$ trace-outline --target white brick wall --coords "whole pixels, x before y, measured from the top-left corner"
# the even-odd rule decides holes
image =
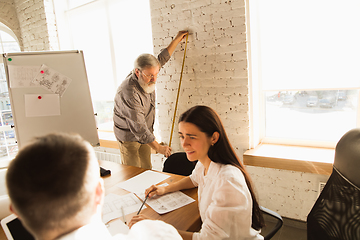
[[[59,49],[56,29],[54,13],[51,0],[13,0],[17,14],[20,27],[21,31],[21,35],[23,42],[23,47],[25,51],[34,51],[53,50],[57,50]]]
[[[277,212],[283,216],[294,219],[305,221],[317,198],[319,193],[319,182],[327,182],[329,176],[291,171],[256,167],[248,166],[247,168],[251,176],[259,197],[260,204],[269,208]]]
[[[20,29],[20,27],[18,19],[17,14],[13,0],[1,0],[0,3],[0,21],[12,30],[18,39],[20,46],[22,46],[22,39]]]
[[[248,87],[247,72],[245,5],[243,0],[231,1],[206,0],[188,1],[179,0],[166,1],[150,0],[154,43],[154,52],[158,53],[161,49],[167,46],[179,30],[188,29],[191,33],[188,40],[187,50],[176,120],[180,114],[192,106],[199,104],[207,105],[215,109],[219,114],[225,125],[231,141],[239,156],[242,156],[244,150],[249,147]],[[169,143],[170,132],[179,82],[183,58],[185,43],[182,43],[176,50],[171,59],[161,71],[157,86],[157,106],[159,110],[159,119],[161,140]],[[175,151],[181,151],[177,134],[177,124],[175,124],[174,136],[172,142],[172,146]]]
[[[247,54],[247,48],[244,0],[154,0],[150,0],[154,42],[154,52],[157,53],[171,42],[171,37],[175,36],[178,30],[187,29],[192,33],[189,37],[177,117],[190,107],[199,104],[207,105],[215,109],[222,119],[230,139],[238,155],[242,157],[243,151],[249,147],[249,122]],[[327,180],[329,176],[248,166],[248,169],[258,193],[260,204],[276,211],[283,216],[305,221],[308,213],[317,199],[318,189],[318,183]],[[162,141],[169,142],[170,132],[173,115],[185,44],[183,42],[176,50],[171,59],[161,71],[157,84],[157,94],[158,120]],[[178,130],[176,123],[171,147],[176,151],[182,151],[177,134]]]

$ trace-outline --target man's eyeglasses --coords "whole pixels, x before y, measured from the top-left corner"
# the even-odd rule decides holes
[[[150,79],[154,79],[158,76],[157,75],[153,76],[155,75],[149,75],[143,74],[145,73],[141,71],[141,72],[146,78]]]

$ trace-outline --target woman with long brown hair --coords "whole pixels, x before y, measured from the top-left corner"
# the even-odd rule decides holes
[[[264,239],[260,234],[260,230],[264,225],[264,221],[257,201],[254,192],[249,175],[234,151],[229,141],[222,123],[217,113],[212,109],[206,106],[194,106],[181,115],[179,121],[179,135],[182,146],[190,161],[198,161],[195,168],[190,176],[164,187],[157,186],[153,186],[146,190],[145,194],[149,194],[150,197],[180,190],[198,187],[199,209],[202,222],[202,226],[200,232],[192,233],[193,232],[178,231],[184,239],[232,239],[236,240],[245,239]],[[133,217],[132,222],[136,222],[144,217]]]

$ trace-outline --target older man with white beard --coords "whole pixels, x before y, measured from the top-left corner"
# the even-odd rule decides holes
[[[187,31],[180,31],[167,48],[163,49],[157,58],[150,54],[141,54],[135,61],[133,70],[126,78],[118,88],[114,101],[115,101],[113,118],[114,122],[114,132],[117,139],[120,150],[122,163],[128,165],[149,169],[152,169],[151,160],[151,148],[167,157],[171,155],[171,147],[164,145],[160,145],[155,139],[153,132],[153,127],[155,119],[155,85],[160,68],[169,60],[176,47],[188,33]]]

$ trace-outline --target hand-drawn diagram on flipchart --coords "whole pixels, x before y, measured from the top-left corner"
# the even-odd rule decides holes
[[[161,196],[153,196],[152,198],[148,198],[146,202],[149,206],[159,214],[164,214],[184,206],[191,203],[195,201],[195,200],[183,193],[179,191],[177,191]],[[144,200],[145,198],[145,193],[137,193],[140,199]]]
[[[126,195],[120,196],[115,194],[109,193],[111,194],[106,195],[103,207],[103,222],[106,223],[111,220],[117,218],[122,217],[122,207],[124,211],[124,215],[131,214],[129,213],[137,212],[140,208],[142,204],[142,202],[132,193],[130,193]],[[142,208],[146,208],[145,206]]]
[[[56,94],[63,96],[63,95],[65,91],[71,83],[72,79],[60,73],[49,67],[44,64],[43,63],[38,73],[33,80],[32,83],[37,86],[40,86],[45,89]]]
[[[17,66],[9,65],[8,67],[10,88],[20,88],[35,87],[35,84],[33,83],[32,82],[34,78],[38,73],[40,68],[40,66]]]
[[[19,148],[25,145],[35,137],[44,135],[55,132],[61,132],[76,133],[80,135],[94,146],[100,146],[98,135],[94,110],[92,103],[83,52],[80,50],[72,50],[70,51],[52,51],[30,52],[2,53],[2,60],[6,75],[14,127]]]

